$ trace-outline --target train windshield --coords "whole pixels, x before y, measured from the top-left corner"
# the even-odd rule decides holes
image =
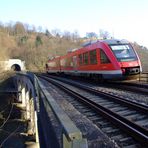
[[[125,45],[110,45],[111,48],[114,54],[118,60],[118,61],[122,61],[120,62],[125,61],[133,61],[137,60],[137,57],[135,52],[134,51],[134,50],[131,45],[127,44]]]

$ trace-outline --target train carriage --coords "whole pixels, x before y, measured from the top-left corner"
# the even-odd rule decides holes
[[[141,71],[141,64],[138,56],[136,52],[133,48],[130,43],[124,40],[117,40],[113,39],[111,40],[101,40],[91,43],[86,44],[81,48],[66,54],[65,56],[58,57],[48,61],[47,66],[48,64],[47,69],[48,73],[54,72],[57,73],[57,72],[72,75],[85,76],[98,78],[105,79],[112,79],[125,78],[131,75],[136,75],[140,73]]]

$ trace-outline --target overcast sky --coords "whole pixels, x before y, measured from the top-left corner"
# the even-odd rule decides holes
[[[51,30],[56,28],[62,31],[67,30],[71,32],[77,30],[81,36],[85,36],[86,32],[95,32],[99,35],[99,30],[102,29],[107,30],[110,34],[116,38],[122,39],[126,39],[130,41],[135,41],[141,45],[148,47],[148,0],[0,0],[0,22],[6,23],[10,21],[14,21],[14,22],[18,21],[32,25],[45,27]]]

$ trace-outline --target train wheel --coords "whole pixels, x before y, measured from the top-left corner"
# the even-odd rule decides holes
[[[102,74],[95,74],[94,78],[96,82],[103,83],[104,82],[104,78],[103,78]]]

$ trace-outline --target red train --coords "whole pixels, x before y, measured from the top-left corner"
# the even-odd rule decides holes
[[[138,56],[136,52],[128,41],[124,40],[121,40],[111,39],[109,40],[99,40],[95,42],[91,42],[86,44],[81,48],[72,51],[63,56],[51,59],[49,59],[46,65],[46,69],[48,73],[62,73],[72,75],[82,76],[86,76],[101,79],[111,79],[126,78],[131,75],[135,75],[139,74],[142,70],[141,65],[141,63]]]

